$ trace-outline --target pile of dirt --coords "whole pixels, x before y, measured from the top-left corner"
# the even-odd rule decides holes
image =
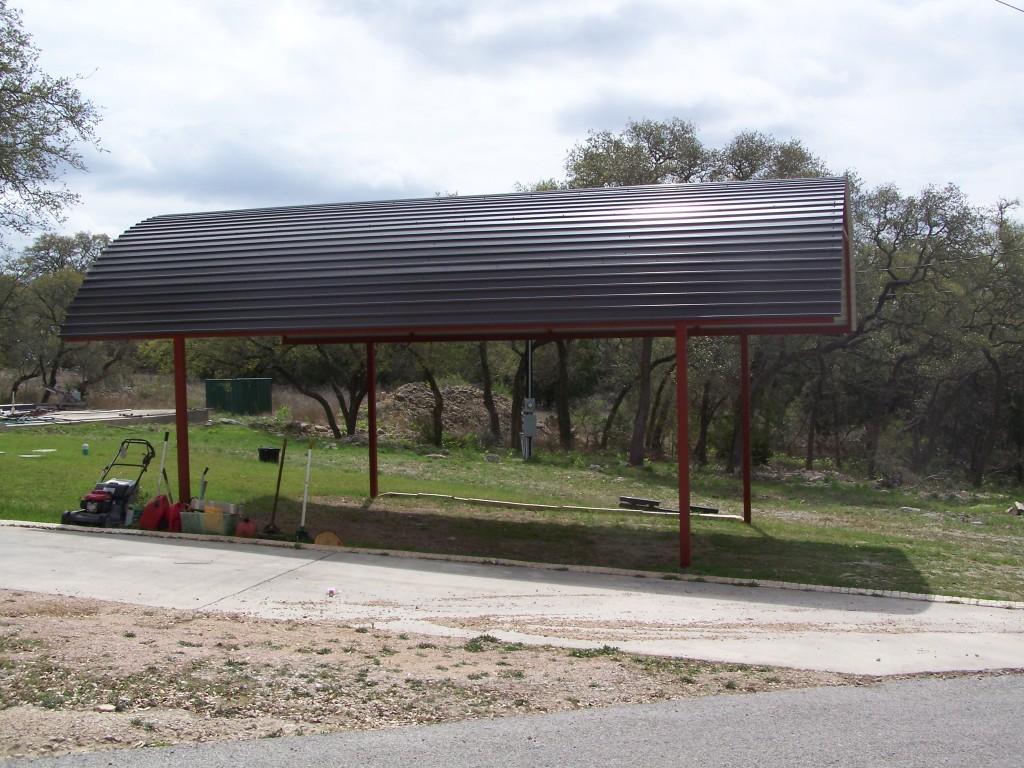
[[[391,439],[407,441],[423,441],[430,433],[434,403],[433,394],[424,383],[410,383],[381,396],[378,402],[378,424],[383,436]],[[490,441],[490,417],[484,403],[482,389],[464,385],[453,385],[441,388],[443,401],[442,422],[445,435],[457,437],[477,436],[484,444]],[[512,403],[509,397],[494,393],[493,399],[498,413],[502,436],[508,434],[511,421]]]

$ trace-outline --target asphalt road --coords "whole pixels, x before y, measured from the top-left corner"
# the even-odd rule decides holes
[[[904,680],[853,688],[814,689],[776,693],[720,696],[649,705],[333,735],[75,755],[47,759],[0,761],[1,765],[70,768],[194,768],[198,766],[243,766],[247,768],[371,768],[375,766],[429,768],[528,768],[578,766],[604,767],[699,766],[706,768],[749,766],[824,767],[1019,768],[1024,762],[1024,680],[1018,675],[977,678]]]

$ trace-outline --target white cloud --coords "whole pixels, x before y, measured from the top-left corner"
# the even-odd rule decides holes
[[[188,210],[430,195],[439,190],[466,194],[509,191],[514,183],[562,175],[565,154],[592,129],[620,130],[628,119],[678,117],[694,121],[709,144],[722,144],[742,129],[799,139],[835,170],[856,169],[869,185],[893,182],[910,192],[928,183],[957,183],[978,205],[1024,195],[1024,161],[1019,152],[1024,131],[1024,15],[990,0],[686,0],[504,0],[360,1],[182,0],[21,0],[26,28],[42,51],[41,65],[53,75],[86,74],[80,90],[104,110],[99,132],[108,155],[86,157],[93,172],[69,180],[84,199],[67,226],[116,234],[147,216]]]

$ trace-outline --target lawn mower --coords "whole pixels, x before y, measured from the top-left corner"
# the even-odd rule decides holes
[[[81,509],[62,512],[61,523],[66,524],[106,527],[132,525],[132,513],[129,508],[135,502],[139,492],[139,482],[155,455],[154,447],[145,439],[124,439],[114,459],[103,469],[102,476],[92,491],[88,492],[81,501]],[[115,467],[129,467],[139,470],[134,480],[109,478]]]

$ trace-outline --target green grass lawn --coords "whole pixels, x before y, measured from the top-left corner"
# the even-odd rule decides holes
[[[753,526],[726,519],[693,519],[693,565],[686,573],[1024,601],[1024,518],[1006,513],[1014,498],[999,492],[892,492],[823,475],[754,482]],[[678,519],[617,512],[502,509],[443,499],[386,497],[369,501],[367,449],[320,440],[314,447],[306,528],[312,534],[331,529],[348,545],[570,564],[585,564],[678,573]],[[446,459],[430,458],[410,450],[388,448],[380,453],[381,490],[546,504],[614,508],[620,495],[646,496],[676,507],[677,479],[672,463],[630,469],[617,458],[542,453],[529,465],[511,453],[489,463],[479,451],[453,450]],[[158,453],[142,482],[142,500],[155,493],[165,425],[122,426],[90,425],[7,428],[0,436],[0,518],[58,523],[62,510],[76,508],[126,437],[149,439]],[[278,465],[257,460],[259,447],[282,447],[282,438],[263,429],[217,423],[190,429],[192,492],[198,495],[200,474],[209,466],[207,499],[244,504],[262,528],[271,518]],[[299,528],[308,440],[293,436],[288,443],[276,523],[288,534]],[[704,469],[693,473],[693,502],[740,514],[741,485],[736,478]],[[174,432],[166,459],[173,494],[178,493]]]

